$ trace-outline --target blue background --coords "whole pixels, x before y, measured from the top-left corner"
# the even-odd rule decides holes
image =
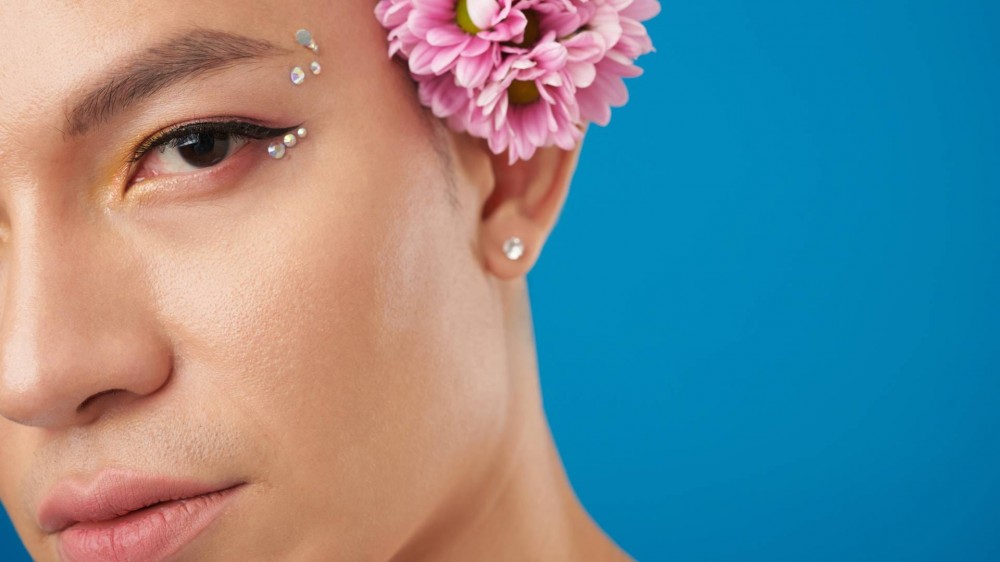
[[[1000,560],[1000,288],[1000,127],[996,100],[1000,99],[1000,3],[983,1],[710,1],[672,2],[648,25],[658,51],[639,60],[647,75],[629,82],[632,101],[615,111],[610,128],[591,127],[565,211],[530,279],[546,405],[558,444],[577,492],[596,520],[638,560],[838,560]],[[0,541],[2,560],[18,560],[13,532],[3,522]]]

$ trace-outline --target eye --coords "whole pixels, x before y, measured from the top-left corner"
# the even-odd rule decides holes
[[[156,135],[142,144],[130,161],[137,163],[130,183],[137,183],[158,176],[172,176],[188,174],[219,165],[249,144],[255,144],[255,141],[278,137],[297,127],[271,128],[245,122],[232,121],[195,123],[176,127]]]
[[[137,171],[135,181],[141,181],[149,177],[187,173],[217,165],[247,143],[246,139],[233,136],[227,133],[215,132],[217,133],[194,133],[179,139],[174,143],[159,146],[148,154],[143,164]]]

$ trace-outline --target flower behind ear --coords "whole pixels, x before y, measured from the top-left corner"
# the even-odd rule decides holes
[[[455,130],[486,139],[493,153],[508,151],[510,163],[531,158],[538,147],[555,145],[568,150],[579,141],[586,121],[606,125],[610,122],[610,108],[626,104],[629,95],[622,78],[640,76],[643,71],[633,63],[638,57],[654,50],[643,22],[659,13],[658,0],[379,0],[374,14],[388,31],[389,55],[403,57],[418,84],[419,100]]]

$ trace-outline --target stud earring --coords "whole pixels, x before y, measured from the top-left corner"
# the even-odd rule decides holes
[[[502,249],[507,258],[512,261],[518,260],[523,256],[525,247],[523,241],[519,238],[514,236],[507,239],[504,243]]]

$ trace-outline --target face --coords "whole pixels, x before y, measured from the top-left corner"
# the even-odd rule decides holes
[[[373,2],[135,2],[4,1],[0,13],[0,283],[0,497],[32,555],[40,561],[106,555],[111,531],[99,522],[70,523],[163,501],[116,528],[126,559],[147,557],[125,545],[132,537],[154,537],[166,552],[190,559],[279,560],[385,559],[490,462],[489,453],[499,441],[506,407],[501,306],[477,248],[477,197],[460,172],[454,192],[406,75],[387,58],[385,35],[373,15]],[[300,124],[309,131],[281,160],[269,157],[267,146]],[[157,66],[185,49],[204,66],[171,74]],[[200,531],[191,537],[171,527],[150,530],[149,510]],[[318,54],[295,43],[294,32],[303,27],[314,33]],[[304,83],[293,86],[288,71],[296,65],[307,69]],[[307,71],[313,59],[323,66],[318,76]]]

